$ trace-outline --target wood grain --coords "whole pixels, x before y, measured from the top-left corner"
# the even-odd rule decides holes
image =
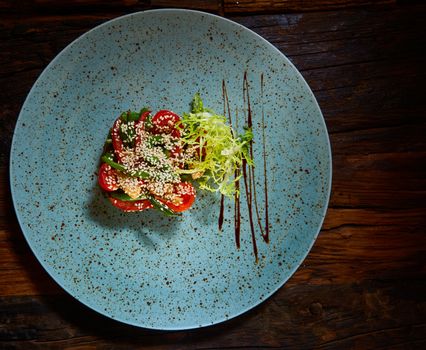
[[[150,2],[152,7],[159,8],[188,8],[198,10],[202,10],[212,12],[222,12],[222,0],[201,0],[195,2],[191,0],[151,0]]]
[[[244,13],[263,12],[292,11],[302,11],[325,10],[344,8],[387,4],[394,4],[396,0],[224,0],[224,9],[226,13]]]
[[[55,13],[74,12],[93,12],[117,10],[125,9],[135,11],[151,8],[187,8],[232,15],[236,13],[270,13],[287,11],[307,11],[320,10],[320,11],[353,7],[360,7],[395,4],[396,0],[237,0],[137,0],[111,0],[107,1],[99,0],[64,0],[60,1],[52,0],[22,0],[18,1],[10,0],[0,0],[0,11],[20,13],[24,12],[31,13],[38,11]]]
[[[96,12],[96,13],[115,10],[121,11],[130,9],[134,11],[146,9],[150,7],[150,0],[111,0],[107,1],[99,0],[63,0],[59,1],[51,0],[21,0],[17,1],[13,0],[0,0],[0,12],[7,13],[31,14],[48,13],[78,13]]]
[[[402,281],[398,286],[386,281],[327,286],[313,285],[300,285],[282,288],[271,302],[264,303],[255,309],[234,320],[204,329],[182,332],[161,332],[139,329],[119,324],[91,311],[67,295],[43,297],[26,297],[0,298],[1,311],[0,322],[4,325],[0,330],[0,335],[13,349],[26,349],[29,345],[34,349],[44,349],[48,344],[50,349],[72,349],[96,347],[96,349],[140,349],[144,348],[157,349],[171,348],[176,349],[286,348],[297,349],[315,348],[320,349],[370,349],[372,343],[381,344],[382,349],[397,348],[420,348],[426,344],[424,336],[426,324],[418,321],[418,315],[426,313],[426,304],[421,296],[426,293],[426,283],[422,281]],[[239,329],[244,325],[244,333]],[[397,297],[398,303],[393,302]]]
[[[317,97],[329,129],[333,154],[333,184],[330,205],[323,227],[311,252],[296,273],[275,295],[255,309],[229,322],[200,330],[163,333],[129,327],[96,314],[70,297],[50,278],[37,261],[25,241],[13,211],[8,180],[8,164],[11,139],[17,116],[27,93],[42,70],[61,49],[90,28],[114,17],[152,5],[145,2],[116,1],[97,10],[96,0],[82,1],[71,10],[67,3],[51,9],[47,0],[21,2],[22,12],[10,1],[0,1],[0,81],[2,85],[0,119],[0,348],[21,349],[122,349],[135,348],[172,349],[286,348],[297,349],[426,349],[426,137],[424,86],[426,54],[425,24],[426,6],[413,4],[384,6],[372,10],[368,7],[323,11],[265,14],[284,9],[268,10],[266,4],[274,1],[238,2],[248,8],[238,9],[231,2],[223,1],[225,12],[252,13],[229,17],[263,36],[289,57],[300,70]],[[215,12],[213,1],[205,1],[191,6],[204,6],[207,11]],[[292,6],[315,6],[312,1],[295,1]],[[156,7],[167,6],[167,2],[157,0]],[[337,0],[333,6],[343,6],[343,1]],[[354,4],[347,0],[345,6]]]

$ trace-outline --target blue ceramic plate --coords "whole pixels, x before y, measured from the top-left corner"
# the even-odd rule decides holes
[[[36,257],[57,283],[78,300],[104,315],[129,324],[154,329],[187,329],[211,325],[234,317],[258,305],[283,285],[306,257],[318,234],[326,211],[331,185],[331,156],[328,136],[322,114],[309,87],[289,60],[268,42],[243,26],[214,15],[187,10],[154,10],[124,16],[98,26],[73,42],[54,59],[37,80],[27,98],[18,119],[12,145],[10,171],[14,205],[23,232]],[[125,109],[137,110],[148,104],[154,111],[164,108],[180,113],[188,111],[191,98],[199,90],[207,106],[226,115],[239,130],[251,119],[253,124],[255,170],[240,181],[240,241],[237,249],[238,221],[234,201],[224,199],[223,222],[219,231],[221,199],[216,195],[199,193],[195,206],[180,218],[167,218],[152,210],[138,213],[123,213],[112,207],[99,190],[96,175],[104,139],[115,118]],[[269,230],[269,244],[263,237]]]

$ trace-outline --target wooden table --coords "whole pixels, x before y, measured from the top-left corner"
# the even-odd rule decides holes
[[[105,5],[99,0],[64,1],[58,4],[51,0],[1,1],[0,6],[0,80],[1,84],[0,147],[0,349],[76,349],[91,348],[110,349],[149,348],[162,349],[287,348],[296,349],[426,349],[426,285],[425,281],[426,227],[426,68],[426,6],[412,1],[283,1],[150,1],[114,0]],[[36,78],[55,55],[75,38],[96,25],[125,13],[161,6],[182,6],[200,9],[223,15],[252,29],[274,44],[293,61],[311,86],[323,111],[331,138],[333,157],[333,186],[329,210],[319,237],[307,259],[287,284],[268,300],[249,312],[226,323],[198,330],[165,333],[135,328],[110,320],[85,307],[63,291],[46,273],[32,254],[17,223],[11,201],[8,173],[10,143],[20,107]]]

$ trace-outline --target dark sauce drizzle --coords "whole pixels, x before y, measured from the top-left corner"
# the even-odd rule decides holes
[[[261,236],[265,239],[266,235],[262,225],[260,216],[259,211],[259,207],[257,199],[256,183],[255,179],[254,168],[250,166],[249,170],[250,192],[253,193],[254,205],[256,212],[256,217],[259,228],[261,232]],[[246,72],[244,76],[244,81],[246,89],[245,88],[247,99],[247,118],[246,122],[249,128],[252,129],[252,116],[250,100],[249,91],[249,87]],[[265,142],[264,129],[263,127],[262,134],[264,162],[264,171],[266,171],[266,162],[265,155],[266,157],[265,146]],[[250,155],[252,159],[254,159],[253,152],[253,141],[251,141],[250,148]],[[263,73],[261,76],[261,86],[262,98],[263,96]],[[263,102],[262,104],[262,116],[263,114]],[[264,117],[262,120],[263,122],[262,126],[264,126]],[[265,207],[267,207],[267,201],[265,201]],[[267,189],[264,190],[267,191]]]
[[[262,72],[261,77],[261,93],[262,113],[261,117],[262,137],[263,153],[262,151],[263,159],[264,181],[264,192],[265,214],[265,232],[261,233],[263,238],[266,243],[269,243],[269,221],[268,198],[268,185],[267,162],[266,147],[265,126],[264,103],[263,104],[264,98],[264,76]]]
[[[252,239],[253,251],[255,258],[256,264],[258,261],[258,252],[253,219],[253,194],[255,199],[255,207],[257,212],[257,203],[255,195],[256,193],[255,189],[253,168],[249,167],[247,172],[247,163],[244,158],[242,165],[244,182],[245,191],[246,195],[248,212],[249,216],[249,221]],[[252,129],[252,118],[250,98],[249,91],[249,86],[247,76],[247,72],[244,73],[243,88],[243,93],[244,105],[247,106],[246,120],[246,124],[249,129]],[[250,141],[250,156],[253,160],[253,143],[254,142]]]
[[[220,206],[220,210],[219,214],[218,223],[219,231],[223,230],[222,229],[224,217],[224,195],[221,195]]]
[[[234,224],[235,240],[237,249],[241,248],[240,247],[240,224],[241,220],[240,207],[240,199],[239,195],[240,187],[239,180],[235,183],[236,188],[236,192],[234,196]],[[235,173],[235,178],[238,178],[240,175],[240,170],[236,170]]]
[[[263,146],[262,153],[263,157],[264,177],[265,210],[264,225],[262,225],[257,198],[256,184],[254,171],[253,167],[247,167],[247,162],[243,159],[242,171],[246,196],[253,250],[256,263],[258,262],[258,252],[255,227],[253,215],[253,211],[255,211],[258,226],[261,232],[261,236],[266,243],[269,243],[269,223],[268,200],[267,165],[266,156],[266,145],[264,111],[262,102],[262,142]],[[236,247],[240,249],[240,226],[241,222],[240,199],[238,194],[240,191],[240,185],[239,180],[235,183],[236,191],[234,205],[234,224]],[[247,127],[252,128],[252,112],[249,91],[249,85],[247,75],[245,71],[243,82],[243,96],[245,109],[245,120]],[[233,125],[226,85],[225,80],[222,81],[222,90],[224,114],[228,116],[230,125]],[[222,194],[220,204],[220,209],[218,223],[220,231],[222,229],[224,218],[224,197]],[[263,74],[261,74],[261,97],[263,102],[263,93],[264,79]],[[250,155],[253,160],[253,141],[250,142]],[[241,169],[237,169],[234,175],[236,179],[241,175]]]
[[[240,188],[238,179],[235,184],[236,188],[236,192],[234,198],[234,229],[236,245],[239,250],[240,247],[240,221],[241,223],[240,207],[239,188]],[[229,122],[232,128],[233,125],[228,96],[225,82],[223,79],[222,84],[222,92],[223,100],[224,116],[228,115]],[[219,230],[223,229],[222,228],[224,215],[224,197],[222,194],[221,199],[219,218]],[[234,174],[235,179],[239,177],[240,171],[237,169]]]

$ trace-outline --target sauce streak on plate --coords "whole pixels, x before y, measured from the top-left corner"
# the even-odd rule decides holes
[[[264,224],[262,224],[262,219],[260,214],[254,169],[253,167],[247,167],[247,163],[245,159],[243,160],[242,169],[246,202],[248,211],[253,250],[256,263],[258,262],[258,253],[254,215],[255,213],[257,225],[264,242],[269,244],[270,234],[268,204],[268,183],[266,146],[264,109],[262,103],[262,114],[261,118],[262,136],[262,145],[263,167],[264,179],[263,183],[264,201]],[[240,249],[241,221],[240,198],[239,196],[240,186],[239,179],[236,183],[236,191],[234,205],[234,227],[236,247]],[[253,123],[252,112],[249,91],[249,85],[247,75],[245,71],[243,82],[243,93],[244,105],[245,123],[252,131]],[[222,80],[222,90],[224,110],[224,115],[228,117],[231,127],[233,126],[230,105],[225,80]],[[224,197],[222,194],[220,202],[220,208],[218,222],[219,231],[222,229],[224,218]],[[261,100],[263,100],[264,80],[263,74],[261,74]],[[250,141],[250,157],[253,159],[254,154],[253,149],[253,141]],[[237,169],[234,176],[237,178],[241,175],[241,169]]]

